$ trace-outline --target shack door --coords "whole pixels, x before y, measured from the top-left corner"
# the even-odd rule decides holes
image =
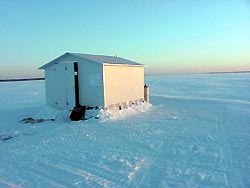
[[[65,63],[65,68],[66,80],[67,96],[67,103],[66,101],[67,108],[68,110],[72,110],[76,105],[75,94],[75,78],[74,67],[74,63]]]
[[[74,66],[73,62],[69,62],[71,63],[63,63],[55,64],[54,67],[53,76],[54,80],[53,85],[53,91],[54,91],[52,95],[53,97],[53,103],[57,108],[62,109],[72,110],[75,106],[75,90],[74,71]]]

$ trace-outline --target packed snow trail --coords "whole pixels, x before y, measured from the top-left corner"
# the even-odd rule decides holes
[[[0,98],[1,102],[0,113],[0,137],[13,136],[7,140],[0,140],[0,187],[182,187],[250,187],[250,131],[250,105],[246,103],[238,103],[234,101],[196,99],[209,97],[193,95],[193,99],[183,97],[175,98],[167,93],[160,93],[168,88],[172,93],[175,85],[160,85],[152,83],[158,80],[167,83],[168,76],[162,77],[147,77],[152,93],[151,102],[153,106],[147,111],[115,120],[102,121],[94,119],[90,119],[86,121],[74,122],[69,121],[67,112],[62,112],[53,123],[48,121],[35,124],[26,124],[18,122],[23,118],[30,117],[44,105],[44,81],[24,82],[18,82],[18,86],[12,83],[8,85],[0,84]],[[247,94],[250,93],[249,76],[234,74],[229,78],[234,79],[232,83],[239,82],[235,87],[237,91],[245,83],[245,89],[238,93],[238,98],[232,96],[232,100],[250,101]],[[217,82],[213,85],[220,85],[227,81],[227,76],[219,78],[216,74]],[[201,77],[209,83],[210,75],[195,75],[192,77],[188,76],[186,80],[197,77]],[[221,92],[220,95],[215,94],[210,98],[221,98],[230,99],[228,92],[223,98]],[[223,90],[229,90],[225,85]],[[186,96],[187,91],[181,96]],[[181,80],[178,76],[175,80]],[[194,92],[192,87],[190,93]],[[176,93],[180,94],[178,89]]]

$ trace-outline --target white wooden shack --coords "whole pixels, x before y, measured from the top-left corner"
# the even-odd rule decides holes
[[[92,107],[111,108],[118,108],[131,105],[133,103],[144,100],[144,65],[120,57],[114,56],[95,55],[76,53],[65,53],[59,57],[40,67],[39,69],[45,69],[46,103],[59,109],[66,109],[71,110],[78,104]]]

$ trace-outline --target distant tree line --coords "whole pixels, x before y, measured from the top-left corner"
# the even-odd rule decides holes
[[[0,79],[0,82],[6,82],[19,81],[25,81],[38,80],[45,80],[45,78],[23,78],[21,79]]]

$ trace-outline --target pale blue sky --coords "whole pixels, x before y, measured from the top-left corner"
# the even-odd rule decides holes
[[[204,72],[217,71],[250,70],[250,0],[145,0],[137,1],[131,0],[121,1],[117,0],[65,1],[61,0],[50,1],[14,0],[12,1],[0,1],[0,62],[1,66],[0,73],[0,78],[15,77],[27,77],[42,76],[42,71],[36,69],[41,65],[66,52],[77,52],[120,56],[132,60],[148,65],[145,72],[149,74],[163,73]]]

